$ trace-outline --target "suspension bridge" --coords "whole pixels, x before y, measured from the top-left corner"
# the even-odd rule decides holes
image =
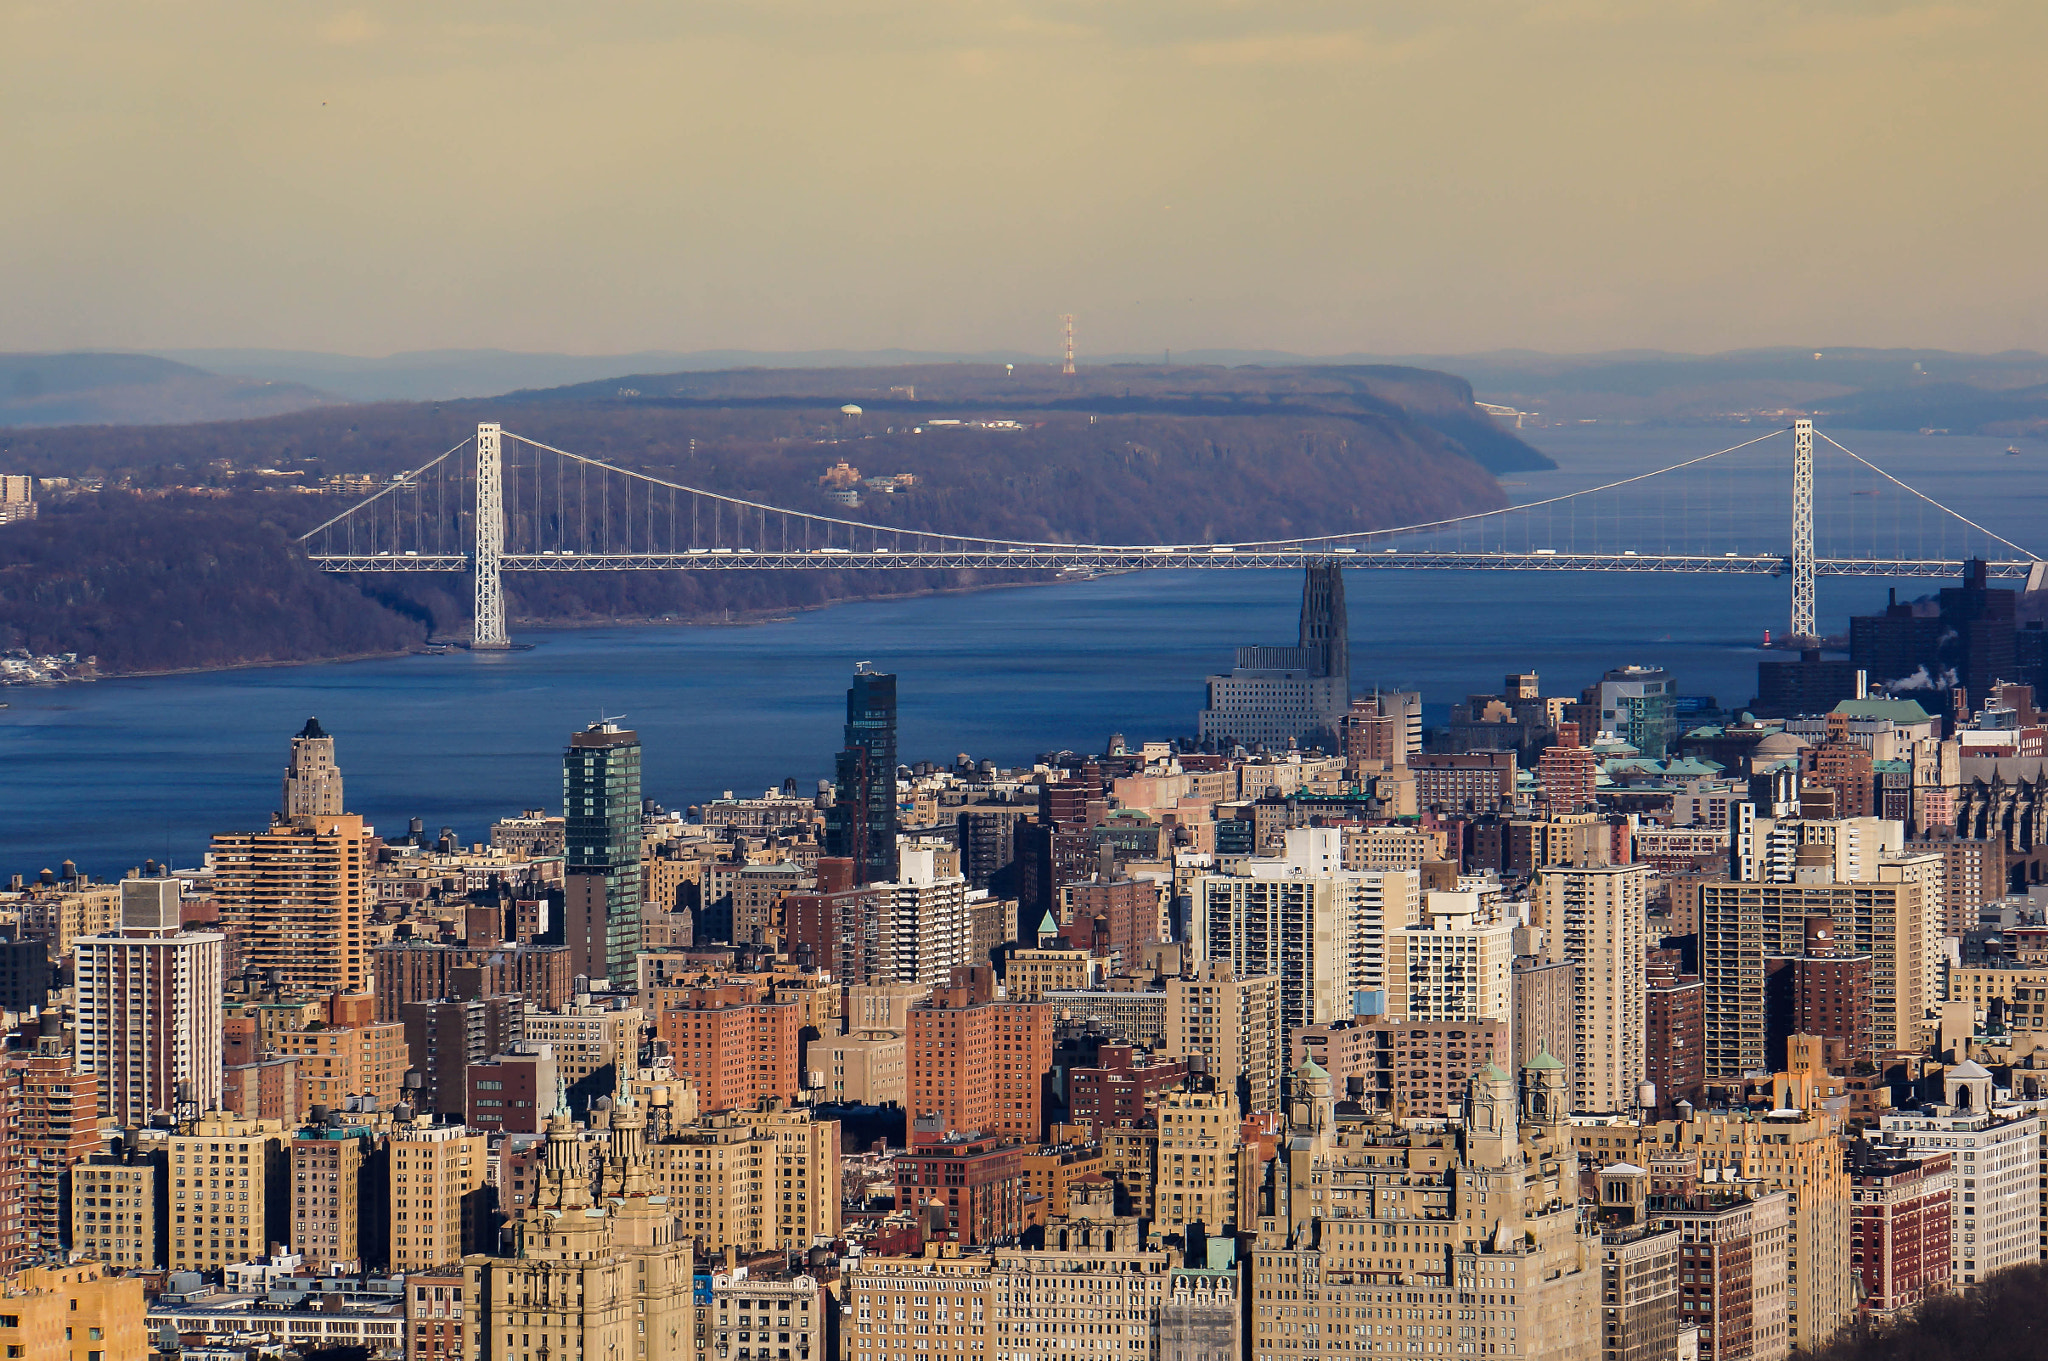
[[[464,572],[474,575],[474,648],[506,648],[503,573],[663,570],[941,570],[1079,572],[1172,569],[1271,570],[1327,561],[1373,570],[1666,572],[1790,576],[1792,637],[1814,639],[1816,577],[1942,578],[1960,576],[1968,560],[1984,561],[1988,575],[2048,587],[2048,566],[2020,546],[1931,498],[1801,420],[1727,448],[1613,481],[1490,511],[1392,527],[1265,541],[1117,545],[1015,540],[938,532],[773,505],[695,487],[521,437],[494,423],[300,536],[312,562],[331,573]],[[1829,467],[1829,498],[1816,504],[1816,439]],[[1790,459],[1763,447],[1790,435]]]

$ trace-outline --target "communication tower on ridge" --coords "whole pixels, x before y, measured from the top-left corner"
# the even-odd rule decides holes
[[[1062,314],[1061,318],[1064,330],[1064,354],[1062,374],[1070,376],[1076,374],[1074,339],[1074,314]]]

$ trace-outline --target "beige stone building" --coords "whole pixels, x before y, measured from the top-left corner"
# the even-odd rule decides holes
[[[278,1120],[245,1120],[220,1112],[211,1112],[183,1127],[169,1138],[169,1269],[174,1270],[214,1269],[248,1260],[267,1251],[269,1241],[286,1233],[284,1189],[288,1166],[283,1128]]]
[[[1241,1124],[1234,1098],[1227,1091],[1205,1092],[1175,1090],[1164,1093],[1157,1108],[1154,1228],[1163,1233],[1179,1233],[1190,1223],[1199,1223],[1211,1235],[1220,1234],[1237,1220],[1237,1169]]]
[[[75,1251],[132,1273],[161,1269],[157,1235],[161,1226],[156,1205],[165,1170],[154,1158],[111,1153],[90,1155],[72,1170],[70,1243]]]
[[[1344,1354],[1366,1358],[1401,1356],[1596,1357],[1601,1348],[1599,1235],[1579,1214],[1578,1162],[1558,1118],[1567,1096],[1560,1068],[1526,1069],[1520,1102],[1513,1078],[1490,1065],[1473,1079],[1462,1125],[1412,1122],[1405,1127],[1337,1116],[1327,1073],[1307,1062],[1295,1073],[1295,1100],[1274,1172],[1274,1214],[1260,1220],[1245,1281],[1252,1354],[1271,1358],[1342,1339]]]
[[[1087,951],[1070,949],[1031,947],[1013,951],[1008,960],[1005,984],[1007,995],[1014,1000],[1039,1001],[1047,991],[1084,989],[1096,986],[1099,981],[1099,961]]]
[[[809,1049],[810,1069],[818,1084],[812,1089],[817,1099],[831,1104],[903,1105],[907,1094],[906,1039],[901,1033],[877,1029],[812,1041]]]
[[[1425,921],[1388,934],[1387,1017],[1425,1022],[1513,1018],[1513,922],[1482,917],[1479,893],[1432,891],[1425,895]]]
[[[1218,1089],[1237,1098],[1241,1112],[1276,1111],[1280,1108],[1280,1079],[1286,1059],[1281,1021],[1281,978],[1272,974],[1239,976],[1228,961],[1211,959],[1195,965],[1185,974],[1169,974],[1164,981],[1165,1005],[1162,1028],[1163,1052],[1170,1058],[1202,1058]]]
[[[526,1010],[524,1021],[524,1037],[528,1042],[551,1044],[559,1078],[568,1087],[574,1090],[605,1068],[616,1070],[622,1055],[631,1049],[637,1055],[644,1019],[641,1010],[586,1004],[555,1011]]]
[[[391,1269],[395,1272],[422,1270],[460,1260],[469,1249],[479,1244],[486,1227],[486,1135],[461,1125],[434,1125],[421,1116],[415,1124],[394,1130],[389,1144],[390,1172],[388,1195]]]
[[[1834,880],[1827,866],[1809,866],[1802,882],[1756,881],[1707,883],[1701,887],[1700,956],[1705,985],[1706,1077],[1724,1079],[1766,1069],[1763,995],[1765,958],[1802,953],[1807,916],[1828,916],[1834,923],[1837,952],[1871,955],[1876,1050],[1920,1049],[1926,1013],[1936,1002],[1943,908],[1940,858],[1929,854],[1881,857],[1868,881]]]
[[[1540,873],[1530,895],[1530,926],[1542,929],[1547,960],[1572,960],[1571,1109],[1584,1112],[1618,1112],[1632,1109],[1647,1069],[1645,964],[1648,941],[1647,899],[1652,870],[1645,864],[1547,868]]]
[[[483,1354],[499,1358],[618,1358],[622,1361],[681,1361],[718,1354],[700,1349],[693,1293],[694,1258],[690,1237],[664,1203],[645,1158],[645,1112],[622,1102],[594,1141],[587,1141],[560,1109],[550,1120],[535,1195],[513,1224],[514,1258],[466,1257],[461,1264],[490,1341]]]
[[[683,1233],[710,1243],[728,1245],[743,1253],[809,1249],[816,1237],[835,1237],[839,1228],[839,1123],[814,1119],[810,1110],[771,1099],[755,1109],[719,1112],[671,1130],[665,1138],[646,1145],[643,1157],[655,1193],[668,1196]]]

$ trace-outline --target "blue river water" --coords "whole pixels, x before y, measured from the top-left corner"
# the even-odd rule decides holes
[[[412,816],[478,841],[498,815],[560,803],[560,752],[571,730],[606,714],[642,734],[645,794],[673,808],[794,778],[809,790],[839,746],[846,678],[858,660],[899,673],[902,759],[949,759],[958,752],[1014,763],[1054,749],[1099,750],[1112,730],[1142,741],[1193,732],[1205,673],[1227,668],[1236,643],[1292,641],[1301,583],[1293,572],[1193,571],[1128,574],[1070,583],[837,606],[751,626],[606,628],[518,633],[532,649],[493,656],[465,653],[0,691],[0,874],[31,873],[70,858],[88,873],[114,875],[151,857],[195,864],[212,832],[260,826],[276,802],[288,737],[312,714],[334,735],[351,807],[392,835]],[[1784,629],[1788,590],[1783,578],[1589,574],[1375,572],[1348,572],[1354,685],[1421,689],[1432,721],[1469,691],[1494,691],[1507,671],[1536,669],[1547,693],[1575,693],[1608,667],[1641,662],[1671,669],[1684,691],[1739,705],[1752,694],[1763,631]],[[2002,441],[1862,435],[1851,447],[2021,543],[2041,518],[2048,445],[2009,459]],[[1561,469],[1511,477],[1510,495],[1523,502],[1660,466],[1743,438],[1718,430],[1589,428],[1533,433]],[[1784,541],[1782,470],[1752,488],[1754,504],[1729,513],[1752,549]],[[1824,628],[1883,604],[1888,581],[1824,578],[1819,593]],[[1670,508],[1635,505],[1623,519],[1669,524]],[[1746,474],[1735,471],[1730,499],[1742,503]]]

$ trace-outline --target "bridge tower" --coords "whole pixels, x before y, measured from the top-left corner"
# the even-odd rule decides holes
[[[477,498],[475,516],[473,649],[485,650],[506,649],[509,645],[505,623],[501,587],[501,558],[504,541],[504,522],[501,473],[501,426],[497,423],[479,423],[476,436]]]
[[[1062,375],[1071,376],[1076,374],[1074,336],[1074,314],[1062,314],[1061,319],[1064,330],[1064,348],[1063,365],[1061,371]]]
[[[1813,455],[1814,445],[1813,422],[1808,418],[1794,422],[1794,446],[1791,555],[1792,583],[1790,631],[1795,640],[1817,639],[1815,588]]]

